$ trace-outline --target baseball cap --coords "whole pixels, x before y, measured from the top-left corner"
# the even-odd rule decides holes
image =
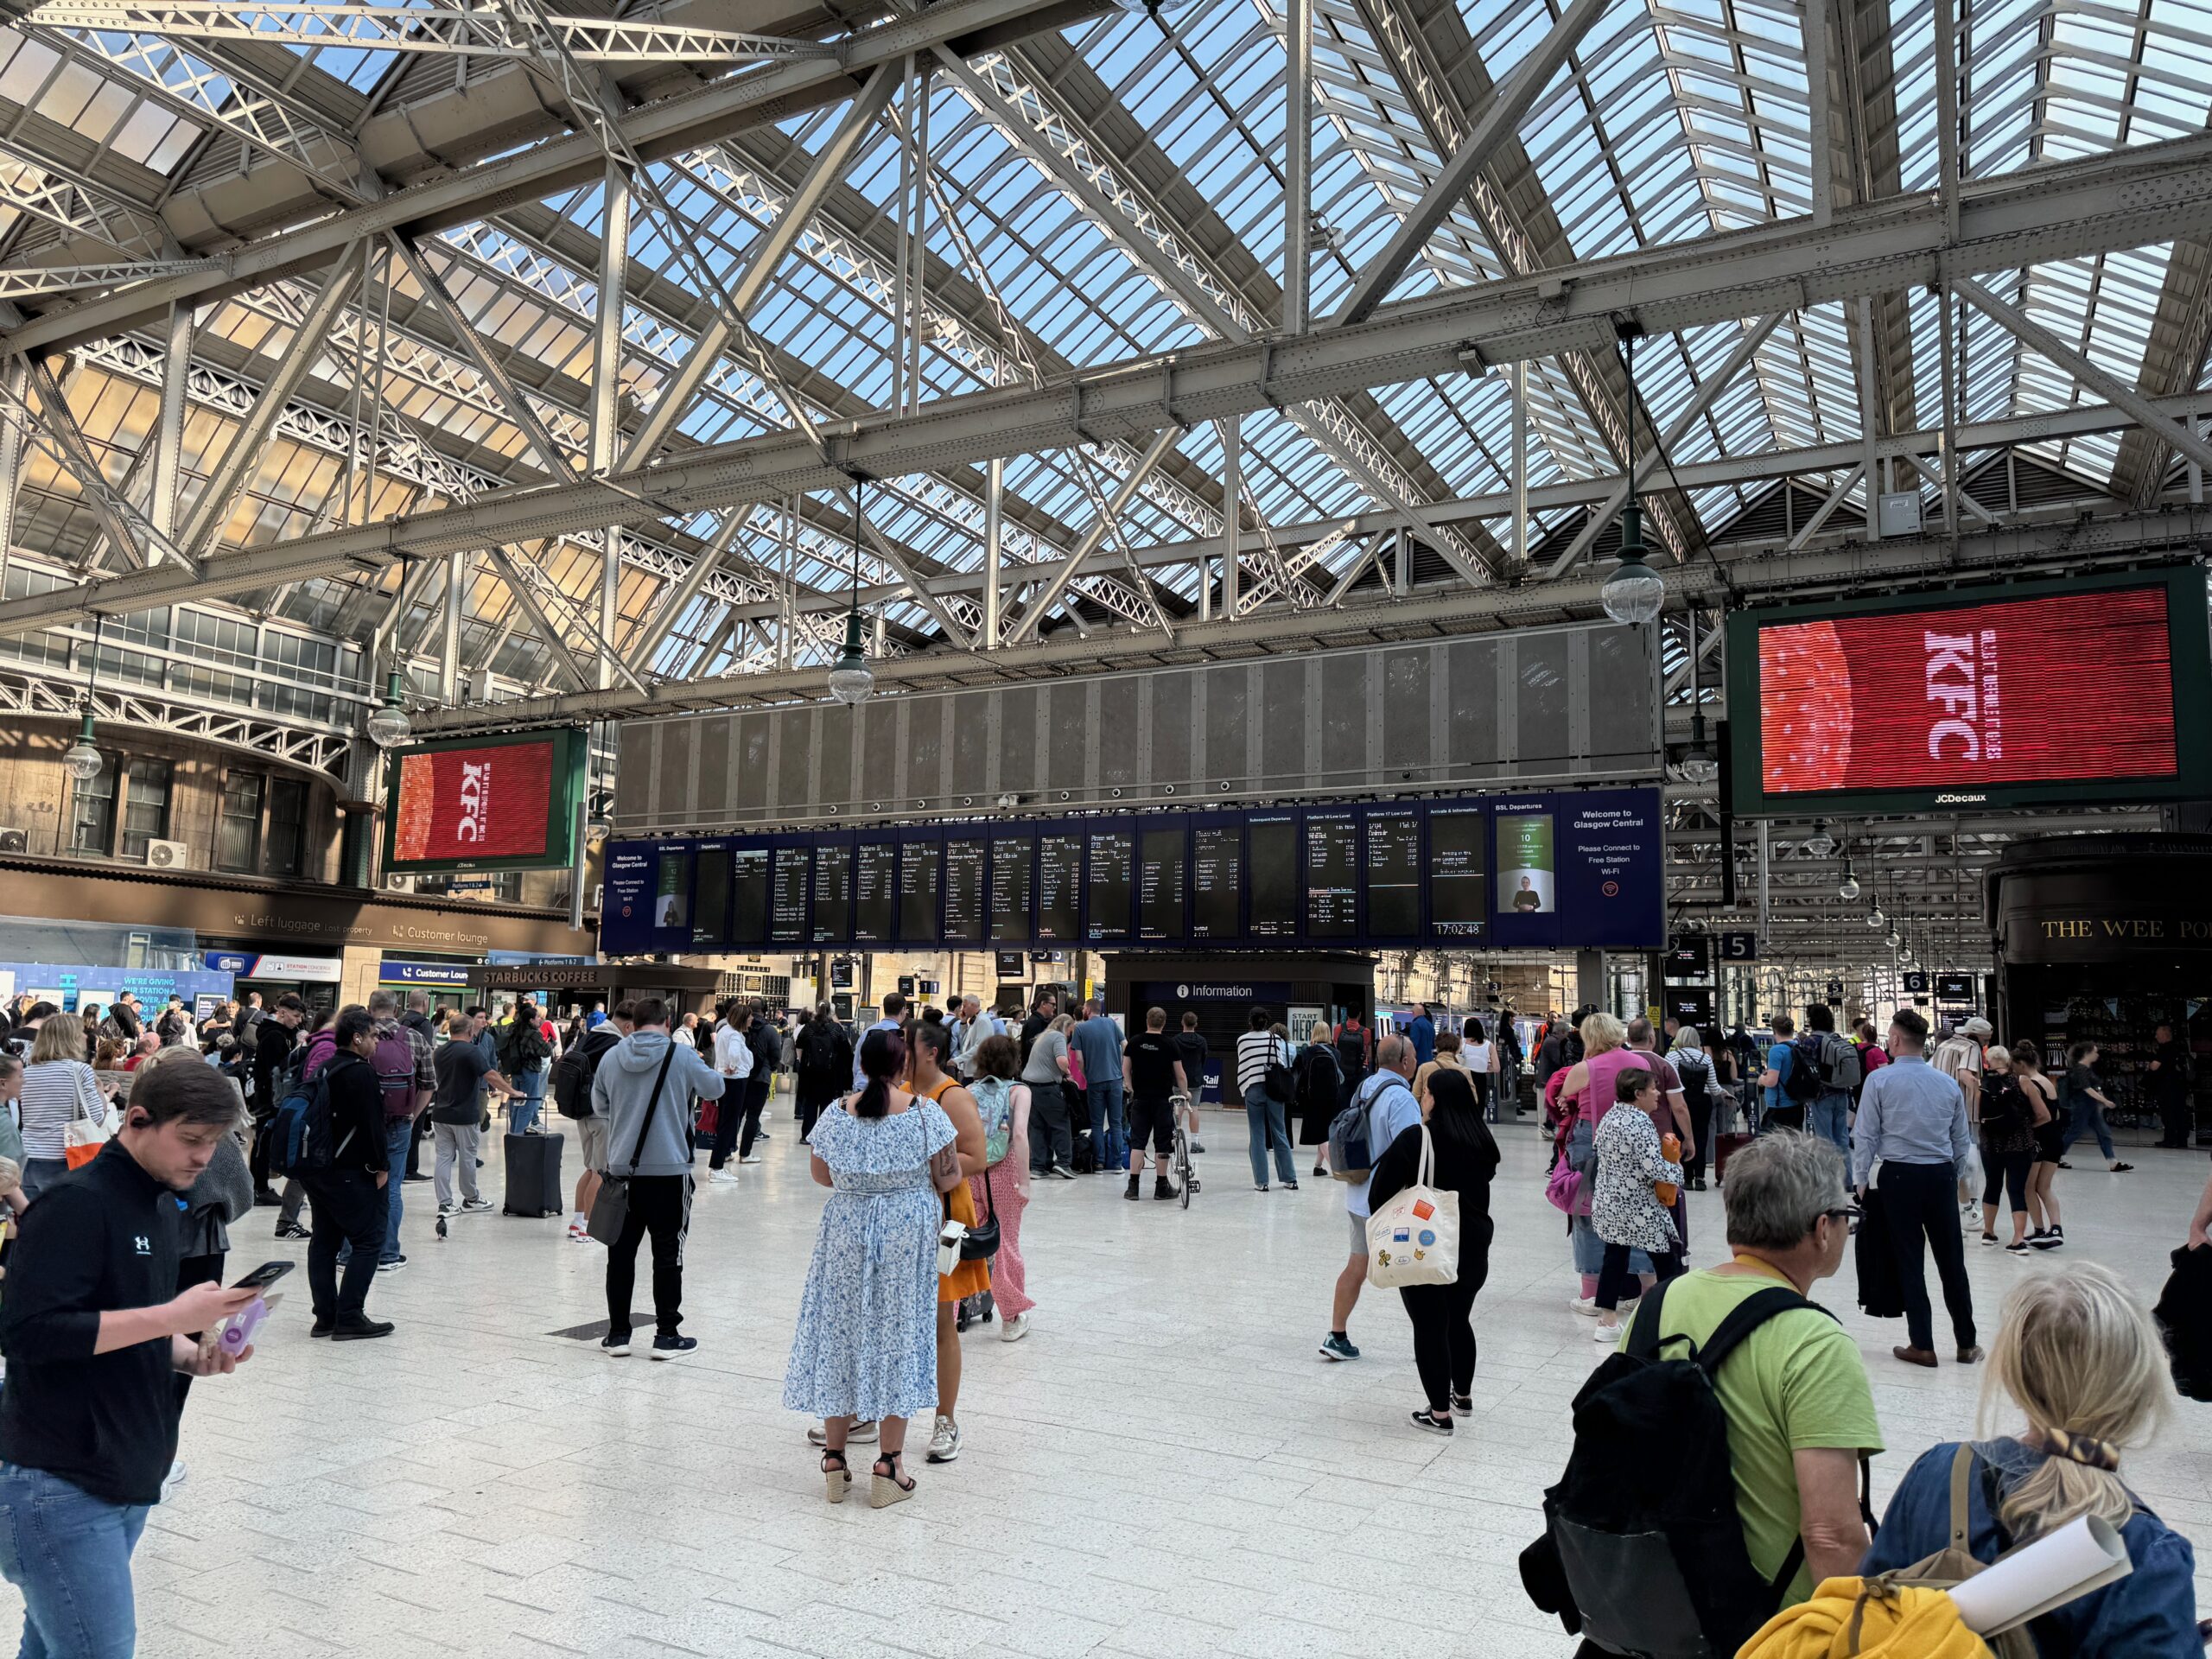
[[[1993,1028],[1988,1021],[1976,1015],[1964,1021],[1960,1028],[1966,1034],[1980,1039],[1986,1039],[1993,1034]]]

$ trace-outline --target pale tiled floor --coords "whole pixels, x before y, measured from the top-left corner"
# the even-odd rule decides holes
[[[686,1327],[703,1345],[687,1363],[617,1363],[548,1332],[602,1317],[601,1251],[564,1242],[561,1222],[473,1217],[435,1243],[427,1186],[409,1186],[408,1270],[378,1281],[371,1306],[401,1329],[377,1344],[310,1344],[298,1276],[259,1357],[236,1379],[195,1387],[184,1426],[189,1480],[154,1516],[137,1557],[143,1654],[151,1659],[585,1654],[1061,1656],[1079,1654],[1553,1656],[1570,1646],[1524,1599],[1514,1567],[1567,1447],[1567,1402],[1599,1354],[1573,1313],[1560,1229],[1541,1198],[1535,1135],[1509,1129],[1489,1284],[1478,1304],[1477,1414],[1448,1445],[1403,1426],[1416,1397],[1407,1328],[1395,1299],[1370,1292],[1352,1324],[1363,1358],[1330,1365],[1315,1355],[1345,1236],[1340,1187],[1325,1182],[1261,1197],[1250,1189],[1241,1122],[1209,1114],[1205,1189],[1190,1209],[1121,1201],[1118,1180],[1045,1185],[1027,1224],[1036,1332],[1011,1347],[984,1326],[967,1338],[963,1458],[949,1468],[920,1467],[918,1500],[889,1512],[826,1505],[799,1420],[779,1408],[781,1371],[818,1205],[781,1101],[766,1163],[737,1188],[702,1190],[690,1241]],[[2083,1165],[2062,1179],[2073,1251],[2120,1267],[2151,1299],[2207,1168],[2202,1156],[2149,1153],[2123,1178]],[[1863,1345],[1891,1453],[1877,1460],[1877,1507],[1918,1449],[1970,1429],[1979,1370],[1908,1370],[1887,1357],[1900,1326],[1858,1316],[1848,1270],[1823,1294]],[[2189,1405],[2125,1471],[2145,1497],[2212,1557],[2212,1409]],[[2052,1263],[1970,1249],[1969,1268],[1986,1324],[2008,1285]],[[302,1247],[268,1244],[269,1211],[238,1229],[232,1268]],[[1719,1194],[1692,1195],[1697,1258],[1714,1259]]]

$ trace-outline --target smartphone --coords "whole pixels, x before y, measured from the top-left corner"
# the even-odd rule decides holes
[[[289,1261],[276,1260],[264,1262],[232,1287],[235,1289],[264,1289],[290,1271],[295,1264]]]

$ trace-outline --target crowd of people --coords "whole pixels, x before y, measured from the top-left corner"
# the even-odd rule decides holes
[[[607,1356],[629,1357],[639,1251],[652,1244],[652,1360],[683,1357],[683,1253],[696,1192],[757,1163],[775,1077],[788,1072],[809,1174],[826,1192],[785,1372],[785,1405],[809,1415],[829,1503],[851,1495],[854,1447],[874,1446],[866,1498],[880,1509],[913,1497],[908,1425],[925,1424],[927,1465],[960,1458],[963,1332],[987,1308],[1008,1343],[1032,1330],[1022,1224],[1036,1181],[1121,1174],[1125,1198],[1178,1196],[1165,1162],[1172,1126],[1211,1060],[1195,1021],[1147,1009],[1128,1033],[1096,1001],[1065,1013],[1048,990],[1016,1022],[968,1000],[940,1013],[892,994],[857,1039],[825,1005],[785,1027],[744,998],[699,1018],[645,996],[557,1025],[527,1000],[499,1017],[379,989],[361,1004],[311,1011],[295,995],[221,1007],[197,1025],[121,998],[107,1011],[16,1007],[1,1069],[0,1198],[18,1223],[0,1307],[0,1510],[40,1518],[0,1532],[0,1571],[24,1592],[28,1652],[130,1652],[130,1553],[175,1464],[181,1375],[226,1373],[253,1353],[206,1339],[258,1292],[221,1285],[230,1228],[266,1205],[282,1237],[304,1237],[312,1337],[355,1342],[391,1333],[367,1308],[377,1277],[405,1267],[404,1186],[432,1184],[438,1225],[493,1208],[477,1178],[495,1106],[524,1139],[546,1137],[545,1105],[575,1122],[583,1159],[566,1230],[606,1249]],[[1224,1065],[1257,1192],[1299,1190],[1300,1147],[1344,1185],[1349,1242],[1320,1354],[1357,1360],[1350,1327],[1374,1260],[1370,1221],[1414,1185],[1456,1207],[1456,1274],[1398,1287],[1421,1395],[1410,1426],[1446,1438],[1477,1408],[1477,1302],[1488,1278],[1500,1118],[1541,1113],[1546,1196],[1561,1214],[1580,1312],[1606,1349],[1632,1353],[1725,1340],[1713,1385],[1726,1419],[1745,1548],[1780,1606],[1808,1598],[1824,1577],[1904,1568],[1951,1542],[1985,1560],[2083,1513],[2120,1530],[2135,1572],[2037,1624],[2046,1656],[2195,1653],[2190,1548],[2118,1480],[2120,1453],[2154,1427],[2173,1396],[2156,1329],[2116,1277],[2085,1262],[2029,1279],[2011,1294],[1985,1354],[1963,1263],[1967,1236],[1993,1245],[1999,1200],[2011,1201],[2014,1255],[2064,1247],[2052,1176],[2063,1165],[2065,1103],[2030,1044],[2008,1051],[1972,1019],[1937,1042],[1913,1009],[1846,1036],[1821,1007],[1762,1046],[1596,1011],[1544,1022],[1523,1105],[1510,1020],[1438,1030],[1428,1008],[1380,1035],[1357,1017],[1293,1033],[1255,1007]],[[1883,1441],[1859,1348],[1807,1295],[1838,1268],[1856,1231],[1894,1270],[1906,1364],[1938,1365],[1923,1267],[1932,1254],[1959,1363],[1991,1363],[1985,1399],[2024,1421],[1920,1457],[1871,1537],[1858,1478]],[[1721,1185],[1727,1261],[1693,1268],[1685,1196]],[[2068,1056],[2075,1133],[2097,1131],[2094,1047]],[[1745,1302],[1779,1286],[1802,1299],[1739,1333]],[[2206,1249],[2210,1183],[2187,1241]],[[96,1401],[130,1402],[123,1439]],[[1958,1469],[1974,1493],[1962,1522],[1951,1507]]]

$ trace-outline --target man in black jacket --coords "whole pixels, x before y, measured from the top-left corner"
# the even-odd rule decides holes
[[[428,992],[416,988],[406,993],[406,1011],[400,1017],[399,1024],[417,1032],[435,1049],[436,1046],[436,1027],[429,1016],[430,1001]],[[416,1115],[404,1167],[404,1180],[417,1182],[431,1179],[420,1171],[421,1146],[429,1132],[430,1116],[427,1107]]]
[[[328,1089],[330,1163],[302,1177],[312,1206],[307,1269],[315,1315],[310,1335],[348,1341],[390,1335],[393,1325],[367,1319],[364,1306],[385,1239],[389,1206],[385,1194],[390,1175],[386,1150],[385,1096],[370,1059],[380,1038],[376,1020],[367,1009],[355,1004],[340,1012],[334,1031],[335,1053],[319,1080]],[[352,1245],[341,1284],[337,1273],[340,1243]]]
[[[270,1185],[270,1128],[281,1098],[283,1078],[296,1041],[296,1032],[305,1018],[305,1004],[297,995],[287,993],[280,997],[275,1008],[260,1025],[251,1059],[249,1100],[254,1134],[249,1162],[254,1183],[256,1205],[276,1205],[281,1198]]]
[[[206,1065],[165,1061],[140,1072],[120,1130],[88,1166],[49,1185],[22,1217],[0,1318],[0,1346],[8,1359],[7,1387],[0,1395],[0,1510],[11,1519],[0,1535],[0,1572],[22,1592],[25,1605],[23,1652],[128,1654],[136,1638],[130,1556],[175,1459],[184,1394],[175,1377],[228,1373],[253,1351],[233,1357],[190,1338],[247,1306],[259,1292],[203,1282],[179,1294],[179,1194],[194,1186],[238,1120],[233,1086]]]
[[[771,1138],[760,1125],[780,1058],[780,1036],[768,1016],[766,1004],[757,998],[749,1002],[753,1022],[746,1035],[753,1065],[744,1084],[744,1116],[738,1149],[740,1164],[757,1164],[760,1160],[753,1153],[753,1141]]]
[[[607,1120],[597,1113],[591,1102],[591,1090],[601,1062],[633,1028],[634,1001],[626,997],[615,1005],[607,1019],[585,1034],[576,1053],[583,1069],[582,1106],[586,1115],[577,1119],[582,1167],[575,1188],[572,1219],[567,1235],[571,1243],[592,1243],[587,1225],[607,1159]]]

